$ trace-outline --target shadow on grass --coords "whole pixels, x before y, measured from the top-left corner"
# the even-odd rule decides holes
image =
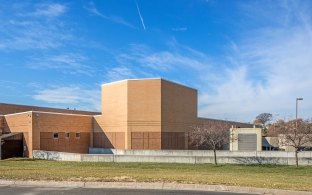
[[[234,159],[238,164],[255,165],[280,165],[287,164],[287,162],[285,162],[285,159],[277,158],[272,158],[254,157],[234,157]]]
[[[13,157],[15,158],[10,158],[2,160],[3,161],[38,161],[36,159],[28,158],[16,157],[18,158]]]

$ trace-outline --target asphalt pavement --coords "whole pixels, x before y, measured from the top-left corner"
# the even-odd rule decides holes
[[[235,186],[215,185],[193,184],[168,183],[158,182],[153,183],[141,182],[100,182],[70,181],[38,181],[2,180],[0,178],[0,195],[8,194],[13,195],[17,194],[20,195],[61,194],[86,194],[90,195],[95,194],[126,194],[145,195],[150,194],[154,195],[159,194],[169,194],[173,195],[196,194],[221,195],[257,194],[280,195],[312,195],[312,192],[304,191],[296,191],[275,189]]]
[[[59,187],[34,187],[26,186],[28,187],[16,186],[0,186],[0,194],[3,195],[44,195],[86,195],[84,194],[91,195],[95,195],[99,194],[104,195],[186,195],[190,194],[195,195],[247,195],[245,194],[234,193],[224,192],[211,192],[195,191],[173,190],[157,190],[135,189],[114,189],[92,188],[73,188],[67,187],[69,188]]]

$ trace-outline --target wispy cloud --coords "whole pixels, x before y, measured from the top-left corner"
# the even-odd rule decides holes
[[[308,13],[297,5],[282,11],[288,16],[287,23],[284,17],[278,18],[269,24],[243,33],[239,40],[230,40],[222,57],[213,58],[208,54],[180,44],[175,41],[164,50],[156,50],[145,45],[132,45],[130,49],[116,56],[116,61],[137,74],[138,69],[147,72],[151,70],[155,74],[193,86],[199,90],[199,116],[250,122],[260,113],[269,112],[282,118],[294,117],[295,101],[296,96],[305,98],[300,104],[300,117],[311,117],[312,103],[312,93],[311,89],[312,83],[312,23]],[[259,12],[260,16],[265,13]],[[253,15],[248,17],[257,17]]]
[[[116,66],[118,67],[108,69],[106,73],[106,74],[107,81],[114,81],[126,79],[136,78],[136,74],[130,69],[124,66]]]
[[[72,35],[65,32],[63,34],[61,29],[58,29],[57,24],[56,26],[52,25],[47,25],[37,22],[29,22],[21,23],[14,20],[10,20],[8,24],[4,25],[8,28],[2,29],[0,33],[5,35],[0,38],[1,42],[0,49],[12,49],[16,50],[37,49],[47,49],[60,47],[64,45],[64,42],[68,41],[72,39]],[[27,27],[23,25],[28,23]]]
[[[62,105],[61,107],[68,107],[80,109],[85,109],[95,111],[99,111],[100,109],[100,90],[98,89],[94,89],[84,88],[80,86],[74,85],[70,85],[72,86],[60,86],[52,87],[38,91],[37,91],[35,95],[33,95],[33,99],[51,104]]]
[[[291,16],[286,24],[284,19],[278,18],[273,22],[281,25],[274,25],[252,31],[245,35],[243,40],[236,43],[234,48],[231,53],[225,56],[231,65],[223,74],[223,78],[212,83],[214,90],[202,92],[200,98],[200,114],[204,116],[213,116],[217,118],[225,118],[238,120],[249,119],[251,122],[255,116],[262,112],[270,112],[284,118],[294,117],[295,99],[300,96],[304,98],[304,101],[300,102],[300,114],[304,117],[311,117],[312,102],[308,100],[312,99],[311,85],[312,87],[312,79],[311,75],[312,71],[312,27],[308,16],[302,9],[293,9],[289,10],[284,10],[286,15]]]
[[[90,1],[87,6],[84,7],[85,9],[91,13],[104,19],[114,23],[122,25],[128,27],[132,28],[136,28],[136,27],[132,25],[132,24],[128,22],[123,18],[119,16],[109,16],[105,15],[98,10],[94,2],[92,1]]]
[[[37,16],[55,17],[57,17],[65,13],[67,9],[68,8],[64,5],[56,3],[52,3],[50,4],[39,4],[36,8],[36,10],[30,15]]]
[[[137,4],[137,0],[135,0],[136,5],[138,13],[139,16],[142,24],[143,29],[146,30],[145,23],[144,25],[144,20],[141,14],[138,3]]]
[[[30,68],[40,70],[55,70],[63,73],[70,74],[82,74],[91,75],[94,71],[95,70],[91,66],[87,65],[89,61],[88,57],[85,56],[81,54],[73,53],[67,53],[65,54],[55,55],[40,57],[38,57],[31,59],[27,66]]]
[[[65,5],[57,4],[46,4],[34,5],[30,4],[26,6],[8,6],[6,10],[3,10],[1,14],[2,20],[0,31],[0,49],[5,50],[16,50],[39,49],[44,49],[57,48],[63,46],[67,42],[72,40],[74,36],[64,26],[65,21],[61,21],[61,16],[65,13],[66,9]],[[52,21],[51,17],[56,17]],[[33,9],[36,11],[29,11]]]
[[[215,70],[213,62],[208,55],[192,48],[180,44],[174,40],[170,40],[167,50],[156,50],[146,45],[138,44],[131,44],[129,48],[119,54],[115,54],[116,65],[123,68],[118,68],[117,71],[112,70],[109,75],[119,75],[117,76],[106,76],[107,78],[111,77],[114,80],[129,78],[160,78],[158,77],[169,79],[175,82],[184,84],[193,87],[200,86],[199,84],[208,77],[211,80],[215,78]],[[123,72],[127,73],[124,76]]]
[[[184,70],[191,72],[202,69],[209,66],[209,61],[204,54],[190,48],[184,47],[177,48],[165,50],[157,51],[146,45],[140,44],[132,44],[123,51],[119,53],[113,53],[115,59],[115,63],[113,67],[107,67],[105,74],[105,82],[121,80],[125,79],[138,78],[150,78],[161,77],[165,78],[167,74],[168,75]],[[183,83],[183,81],[173,78],[171,79],[181,83]],[[189,54],[182,54],[185,50]],[[182,49],[183,51],[177,51]]]
[[[157,71],[171,71],[177,69],[186,68],[184,69],[191,68],[197,70],[199,70],[205,67],[208,67],[210,63],[208,56],[202,53],[187,47],[182,46],[175,46],[171,49],[162,51],[154,51],[149,46],[143,45],[133,44],[130,50],[117,56],[116,55],[116,60],[121,64],[132,64],[134,63],[144,68],[150,68]]]

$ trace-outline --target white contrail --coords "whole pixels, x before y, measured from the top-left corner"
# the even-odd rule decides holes
[[[146,30],[143,18],[140,11],[137,1],[135,1],[136,3],[138,13],[141,20],[142,25],[144,30]]]

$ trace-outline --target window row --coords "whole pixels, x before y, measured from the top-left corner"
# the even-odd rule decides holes
[[[59,137],[59,132],[53,132],[53,137],[54,139],[58,139]],[[69,132],[65,132],[65,138],[68,139],[70,138],[70,133]],[[80,138],[80,132],[76,132],[75,134],[75,138],[78,139]]]

